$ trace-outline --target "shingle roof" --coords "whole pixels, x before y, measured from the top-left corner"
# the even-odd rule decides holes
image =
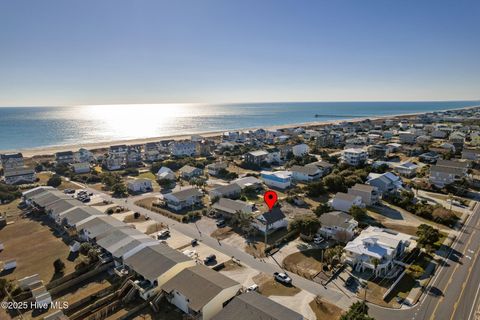
[[[200,196],[203,194],[196,188],[190,188],[188,189],[180,190],[166,195],[170,195],[180,200],[180,201],[185,200],[193,196]]]
[[[322,214],[319,219],[321,223],[322,226],[336,226],[344,228],[348,228],[351,225],[353,218],[351,215],[338,211],[332,211],[334,212],[330,212]]]
[[[193,310],[198,312],[209,302],[225,289],[235,286],[239,284],[235,281],[203,265],[197,265],[186,269],[185,269],[168,281],[162,286],[162,290],[169,293],[174,290],[185,296],[189,301],[188,306]]]
[[[212,207],[215,209],[223,211],[229,213],[233,214],[239,211],[242,211],[245,207],[250,205],[246,202],[238,200],[233,200],[226,198],[220,198],[218,202],[215,203]]]
[[[125,259],[125,264],[147,279],[156,279],[174,266],[179,263],[192,260],[187,256],[172,248],[165,244],[160,243],[160,244],[146,246],[137,252]]]
[[[345,193],[341,192],[339,192],[335,194],[334,198],[346,201],[353,202],[358,196]]]
[[[255,292],[247,292],[236,297],[216,315],[211,320],[299,320],[304,319],[302,315],[266,297]]]
[[[263,217],[267,222],[268,224],[272,224],[277,221],[281,220],[285,218],[285,216],[281,209],[279,207],[275,207],[271,210],[265,213],[258,217]]]

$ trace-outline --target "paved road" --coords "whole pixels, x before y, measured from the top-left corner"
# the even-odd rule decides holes
[[[445,264],[438,268],[431,282],[429,293],[422,296],[421,300],[412,308],[393,309],[370,305],[370,313],[376,320],[385,319],[392,320],[409,319],[416,320],[420,319],[441,320],[446,319],[473,320],[480,298],[479,288],[480,280],[480,262],[477,253],[480,241],[480,204],[475,209],[467,219],[450,251],[445,258]],[[119,205],[127,206],[131,210],[139,212],[152,219],[167,224],[172,228],[192,238],[196,238],[212,248],[229,256],[233,256],[248,266],[259,271],[270,274],[281,269],[275,264],[272,258],[264,262],[254,258],[240,249],[219,242],[197,228],[194,223],[186,224],[179,223],[164,216],[145,209],[134,204],[139,197],[124,199],[116,199],[94,189],[88,188],[92,192],[110,200]],[[358,299],[353,295],[338,288],[331,284],[327,287],[296,275],[288,273],[292,278],[294,285],[313,294],[318,295],[328,301],[345,309]]]
[[[162,215],[135,205],[135,202],[142,197],[130,197],[126,199],[122,199],[114,198],[104,193],[94,189],[86,187],[87,191],[100,195],[104,198],[111,201],[116,204],[126,207],[133,211],[139,212],[153,220],[169,225],[169,228],[173,229],[191,238],[196,238],[204,244],[230,257],[234,257],[244,264],[252,268],[267,274],[282,271],[280,267],[276,265],[274,260],[270,258],[263,261],[258,259],[235,247],[220,242],[216,239],[209,236],[209,233],[203,232],[193,223],[186,224],[177,222]],[[356,298],[350,294],[339,291],[332,283],[328,288],[318,283],[311,281],[292,273],[288,273],[294,285],[299,288],[316,295],[319,295],[326,300],[345,309],[347,309]],[[83,188],[86,186],[77,184]]]
[[[480,281],[480,264],[477,252],[479,250],[480,236],[480,205],[477,205],[475,209],[467,219],[465,224],[459,233],[459,235],[445,259],[445,264],[436,271],[435,276],[432,280],[428,294],[423,295],[419,303],[413,308],[397,310],[385,309],[373,306],[371,308],[371,315],[377,319],[406,319],[419,320],[423,319],[436,320],[473,320],[475,311],[478,307],[478,293]]]

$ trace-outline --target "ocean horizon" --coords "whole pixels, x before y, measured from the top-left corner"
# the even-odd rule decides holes
[[[372,117],[436,111],[469,107],[480,105],[480,101],[423,101],[419,102],[296,102],[217,104],[136,104],[60,107],[0,107],[0,150],[15,150],[68,145],[81,145],[103,142],[183,135],[229,130],[287,125],[302,123],[347,119],[359,117]]]

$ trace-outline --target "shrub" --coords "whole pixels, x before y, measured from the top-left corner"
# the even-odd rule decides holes
[[[60,186],[62,182],[61,178],[58,174],[54,174],[47,182],[47,185],[52,187],[56,187]]]
[[[56,259],[53,264],[54,266],[55,273],[63,273],[65,266],[64,262],[60,259]]]

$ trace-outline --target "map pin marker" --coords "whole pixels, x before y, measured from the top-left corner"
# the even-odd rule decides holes
[[[278,197],[276,193],[277,192],[271,191],[273,190],[269,190],[265,192],[264,196],[264,200],[271,211],[273,207],[277,201]]]

